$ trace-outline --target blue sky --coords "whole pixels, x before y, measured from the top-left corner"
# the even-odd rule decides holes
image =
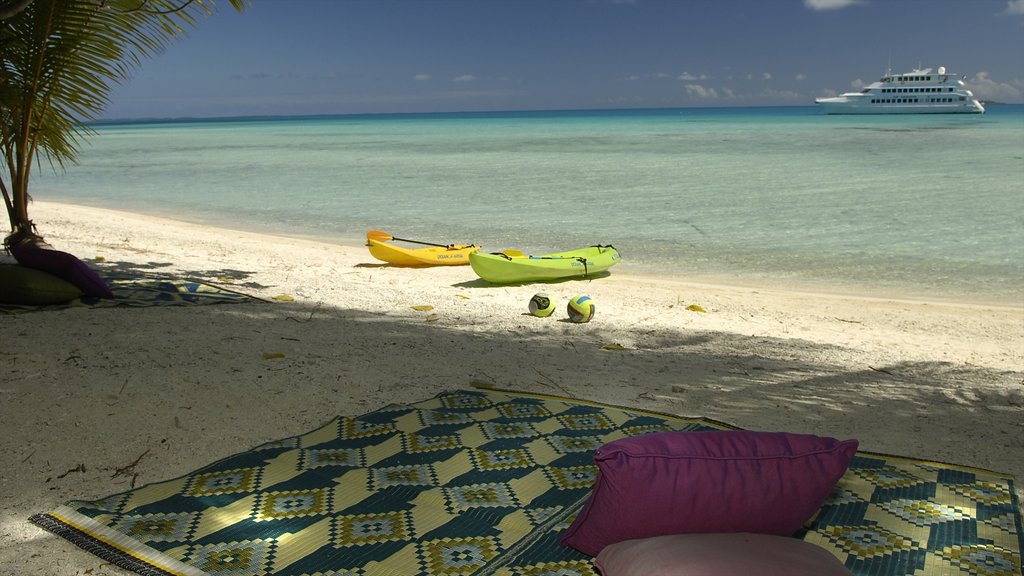
[[[958,75],[966,74],[969,86],[983,99],[1024,104],[1024,0],[253,0],[249,10],[237,14],[225,0],[218,0],[219,12],[203,22],[189,36],[143,64],[129,83],[116,89],[104,118],[187,117],[570,109],[780,105],[811,105],[814,98],[855,89],[880,77],[891,64],[894,72],[941,66]]]

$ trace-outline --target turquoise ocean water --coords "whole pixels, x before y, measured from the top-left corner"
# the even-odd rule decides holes
[[[33,197],[145,213],[234,228],[357,244],[370,228],[425,241],[478,243],[491,252],[511,247],[538,254],[598,243],[615,245],[625,257],[618,270],[669,275],[685,279],[899,297],[1024,303],[1024,105],[991,106],[985,115],[825,116],[815,107],[635,110],[386,115],[119,123],[99,124],[83,146],[79,163],[56,175],[46,164],[34,172]]]

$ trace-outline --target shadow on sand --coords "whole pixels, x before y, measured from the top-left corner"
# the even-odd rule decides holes
[[[795,339],[776,339],[721,332],[650,331],[641,326],[611,329],[594,322],[585,329],[566,323],[524,323],[529,329],[490,331],[457,316],[440,315],[434,322],[411,314],[376,313],[309,302],[255,302],[183,307],[68,309],[0,317],[0,335],[7,367],[0,373],[3,468],[13,476],[5,486],[7,518],[25,518],[72,498],[95,498],[149,482],[171,478],[259,444],[312,430],[339,414],[357,415],[391,403],[417,402],[441,391],[480,385],[576,398],[686,416],[705,416],[751,430],[779,430],[861,440],[862,450],[975,466],[1021,476],[1024,471],[1024,373],[942,362],[865,363],[861,352]],[[263,288],[240,270],[191,270],[186,276],[215,284],[227,278],[234,289]],[[104,263],[104,270],[140,277],[162,277],[157,264]],[[131,476],[113,474],[134,462]],[[607,349],[609,342],[623,344],[622,349]]]

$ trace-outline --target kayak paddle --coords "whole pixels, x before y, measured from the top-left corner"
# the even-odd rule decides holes
[[[439,244],[413,240],[394,237],[390,234],[386,232],[378,230],[370,230],[367,234],[367,238],[383,242],[395,240],[417,244],[441,247],[448,247],[448,245]]]

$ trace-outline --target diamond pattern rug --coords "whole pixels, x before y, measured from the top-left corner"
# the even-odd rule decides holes
[[[591,455],[599,446],[616,438],[659,431],[732,429],[726,424],[705,419],[684,418],[556,397],[489,390],[453,391],[416,404],[391,406],[354,418],[340,417],[309,433],[264,445],[224,459],[185,476],[92,501],[71,501],[51,512],[32,516],[32,521],[111,562],[146,575],[411,576],[598,576],[588,557],[558,544],[559,537],[587,498],[597,473]],[[859,453],[818,515],[797,535],[836,554],[855,575],[1009,575],[1021,573],[1021,519],[1011,477],[982,470],[870,453]]]

